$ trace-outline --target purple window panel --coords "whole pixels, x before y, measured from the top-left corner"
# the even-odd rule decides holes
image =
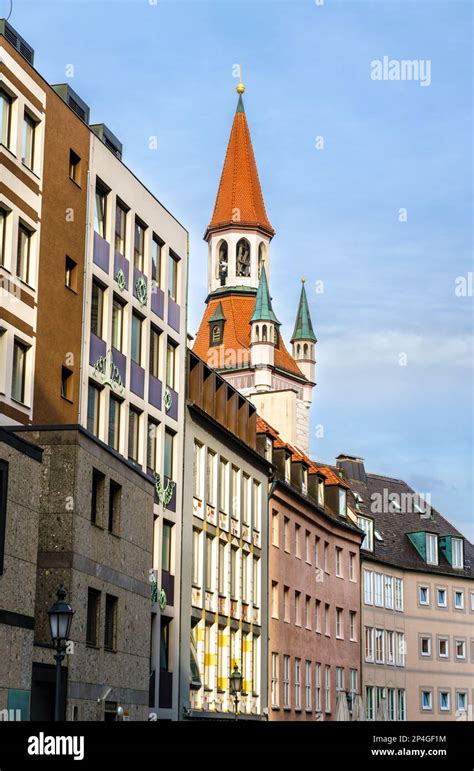
[[[158,409],[162,409],[162,382],[150,374],[149,377],[149,394],[148,399],[149,403]]]
[[[93,258],[93,262],[107,273],[109,272],[109,259],[110,247],[109,243],[105,240],[96,232],[94,232]]]
[[[91,332],[90,339],[90,354],[89,361],[92,366],[94,366],[98,359],[102,356],[106,356],[106,343],[101,339]]]
[[[126,358],[124,354],[116,349],[117,348],[112,347],[112,356],[114,364],[116,365],[121,377],[123,385],[125,386],[126,380]]]
[[[168,323],[175,331],[180,332],[180,306],[172,300],[172,299],[168,294]]]
[[[131,391],[142,398],[143,398],[144,394],[144,384],[145,370],[136,363],[137,362],[131,361]]]
[[[164,315],[164,293],[159,287],[155,286],[152,290],[151,297],[151,310],[158,316],[163,319]]]
[[[117,251],[115,251],[114,260],[114,278],[116,279],[117,274],[119,270],[122,270],[124,274],[126,282],[126,288],[129,289],[129,263],[127,259]]]
[[[176,420],[178,419],[178,394],[172,389],[168,387],[171,397],[171,406],[167,414],[170,417]]]

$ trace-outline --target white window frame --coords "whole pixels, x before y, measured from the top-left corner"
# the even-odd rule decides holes
[[[374,605],[377,607],[384,607],[384,581],[383,574],[376,572],[374,574]]]
[[[438,535],[433,533],[426,533],[426,560],[427,564],[434,565],[438,565]]]
[[[364,604],[369,605],[373,605],[374,596],[373,585],[373,571],[364,568]]]
[[[386,664],[391,666],[395,664],[395,634],[393,630],[385,630],[386,642],[385,641],[386,648]]]
[[[459,610],[464,610],[465,605],[464,604],[464,590],[454,590],[454,609]],[[459,594],[461,599],[461,603],[459,606],[457,603],[457,599],[456,599]]]
[[[420,605],[425,606],[429,606],[430,604],[430,587],[427,585],[420,585],[418,588],[418,600]],[[422,600],[422,590],[426,590],[426,600]]]
[[[439,693],[439,708],[440,712],[449,712],[451,708],[451,694],[450,690],[440,690]],[[447,704],[446,706],[442,706],[442,697],[443,695],[447,696]]]
[[[310,660],[306,660],[305,663],[305,710],[311,710],[312,708],[311,679],[312,681],[312,665]]]
[[[289,699],[290,695],[290,656],[285,654],[283,658],[284,670],[283,674],[284,696],[284,709],[290,709],[290,703]]]
[[[420,638],[420,656],[425,657],[431,657],[432,651],[432,644],[431,637],[425,635],[421,635]],[[428,647],[427,652],[423,652],[423,641],[427,641],[428,644],[427,649]]]
[[[393,576],[389,575],[384,575],[384,592],[385,608],[394,610],[394,580]]]
[[[436,594],[437,606],[439,607],[443,607],[443,608],[447,607],[447,594],[448,596],[447,588],[441,587],[437,587],[436,590]],[[442,604],[439,600],[439,593],[440,591],[444,592],[444,601]]]
[[[463,540],[462,538],[452,537],[451,541],[452,543],[452,567],[457,569],[461,569],[464,567]]]
[[[369,663],[374,663],[374,628],[366,626],[364,628],[364,660]]]
[[[272,673],[271,690],[272,708],[279,708],[279,681],[278,677],[279,671],[279,653],[272,652],[271,657],[272,655]]]
[[[301,658],[295,658],[295,666],[294,675],[295,677],[294,682],[294,686],[295,704],[294,706],[295,710],[301,710]]]
[[[380,664],[385,664],[385,636],[384,631],[381,627],[374,628],[374,657],[375,663]],[[380,646],[376,645],[380,640]],[[379,647],[379,651],[377,650]]]
[[[421,692],[420,699],[421,697],[421,710],[424,711],[432,711],[433,707],[433,694],[432,690],[426,690],[422,689]],[[424,697],[425,693],[429,697],[428,701],[428,705],[425,705],[424,701]]]
[[[394,581],[395,585],[395,610],[403,612],[404,608],[404,599],[403,595],[404,589],[404,583],[402,578],[395,577]]]
[[[318,661],[315,664],[315,712],[322,712],[321,706],[322,708],[321,699],[321,665]]]

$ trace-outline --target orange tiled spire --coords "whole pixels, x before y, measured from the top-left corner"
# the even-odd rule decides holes
[[[271,237],[275,234],[267,216],[261,189],[249,130],[245,113],[242,96],[244,89],[243,83],[239,83],[236,90],[239,94],[238,102],[223,168],[213,214],[205,235],[205,239],[213,231],[228,227],[242,226],[261,229]]]

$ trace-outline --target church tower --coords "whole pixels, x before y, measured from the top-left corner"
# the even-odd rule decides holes
[[[270,291],[270,244],[275,233],[266,212],[243,101],[244,86],[240,82],[237,87],[238,99],[212,217],[204,236],[208,246],[208,293],[205,310],[192,350],[255,404],[260,415],[279,431],[282,439],[298,447],[305,452],[309,452],[309,413],[314,385],[314,348],[316,340],[312,327],[306,295],[303,287],[292,343],[293,355],[286,348],[279,321],[274,311]]]

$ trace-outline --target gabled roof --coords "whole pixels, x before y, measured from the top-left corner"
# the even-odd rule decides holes
[[[272,299],[270,295],[265,268],[263,265],[258,288],[256,298],[254,311],[250,321],[252,322],[263,321],[270,321],[276,324],[280,325],[280,324],[272,308]]]
[[[211,322],[221,321],[225,321],[225,317],[223,311],[221,302],[219,302],[215,307],[215,308],[214,312],[212,316],[209,320]]]
[[[227,149],[213,214],[205,235],[206,239],[211,231],[223,228],[237,226],[262,229],[271,238],[274,234],[274,230],[267,217],[250,135],[241,94],[240,94]]]
[[[193,345],[193,351],[215,369],[233,368],[237,367],[242,368],[250,366],[250,341],[251,327],[250,322],[255,306],[255,290],[251,291],[233,292],[226,294],[211,295],[209,300]],[[288,373],[303,381],[305,377],[291,355],[286,348],[282,336],[278,335],[278,344],[274,350],[274,364],[276,368]],[[210,346],[209,333],[209,323],[216,310],[217,304],[221,304],[221,310],[225,317],[226,321],[223,328],[223,340],[220,346]],[[226,361],[226,352],[230,353],[229,361],[221,366],[215,364],[217,356],[221,362]],[[232,366],[231,358],[236,360],[236,365]]]
[[[316,343],[317,341],[313,328],[305,289],[305,283],[303,279],[298,310],[294,329],[291,341],[292,342],[299,340],[310,341]]]

